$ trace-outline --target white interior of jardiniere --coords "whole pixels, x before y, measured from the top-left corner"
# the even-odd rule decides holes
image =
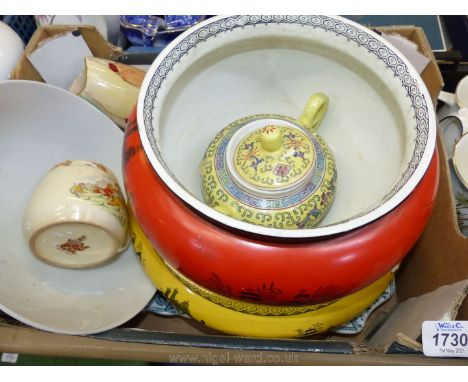
[[[414,165],[415,148],[421,137],[417,137],[414,99],[408,96],[408,90],[381,56],[374,54],[354,41],[324,29],[292,24],[273,23],[247,26],[221,33],[197,43],[180,57],[174,54],[191,37],[189,32],[177,40],[154,63],[146,76],[139,102],[138,114],[140,130],[145,151],[159,175],[176,194],[204,214],[232,227],[268,236],[289,237],[315,237],[344,232],[370,222],[392,209],[410,193],[426,170],[434,148],[435,136],[434,121],[430,121],[423,152]],[[318,132],[331,147],[336,160],[338,175],[336,198],[328,214],[317,228],[302,230],[288,230],[257,226],[228,217],[207,206],[203,200],[199,170],[199,164],[209,143],[219,131],[230,123],[244,116],[261,113],[272,113],[299,117],[308,98],[313,92],[323,92],[330,97],[330,108]],[[430,116],[432,107],[425,87],[418,84]],[[402,60],[413,80],[421,81],[412,67]],[[155,76],[161,78],[156,97],[151,94]],[[166,74],[167,58],[172,55],[175,63]],[[416,165],[409,177],[407,170]],[[210,26],[210,20],[199,27]]]

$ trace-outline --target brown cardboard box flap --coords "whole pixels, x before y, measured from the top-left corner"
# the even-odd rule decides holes
[[[458,224],[449,171],[447,156],[439,134],[438,139],[438,145],[440,172],[439,186],[433,213],[421,237],[413,249],[406,257],[396,275],[397,296],[400,301],[427,293],[443,285],[449,285],[468,278],[468,238],[464,237],[460,231]]]
[[[458,310],[468,291],[468,279],[453,284],[440,287],[433,291],[418,297],[411,298],[397,305],[386,321],[368,342],[369,346],[373,348],[380,349],[386,348],[396,340],[398,335],[404,334],[410,340],[417,341],[421,334],[422,323],[425,321],[448,321],[455,320]]]
[[[36,49],[43,40],[72,31],[79,30],[92,53],[96,57],[115,60],[122,54],[122,49],[114,46],[107,41],[94,26],[89,25],[47,25],[37,29],[31,38],[11,75],[11,79],[22,80],[28,80],[45,82],[30,62],[27,57],[32,52]]]
[[[441,168],[440,187],[433,215],[425,232],[411,254],[406,258],[397,274],[397,296],[385,304],[374,316],[375,330],[370,327],[362,335],[369,338],[387,318],[389,309],[400,301],[426,293],[446,284],[451,284],[468,278],[468,241],[460,235],[454,213],[444,151],[439,141],[439,148]],[[68,356],[80,356],[98,358],[123,359],[132,359],[165,362],[170,362],[170,356],[175,354],[194,355],[213,354],[228,357],[232,360],[234,355],[258,356],[258,351],[248,350],[216,349],[188,346],[155,345],[146,343],[122,342],[76,336],[69,336],[50,333],[10,324],[0,326],[0,351]],[[358,365],[384,365],[437,364],[442,365],[467,364],[467,360],[427,358],[421,355],[387,355],[382,352],[373,352],[364,342],[364,337],[360,336],[355,338],[340,338],[355,344],[357,349],[361,343],[365,351],[360,354],[319,354],[308,352],[290,352],[296,356],[297,364],[335,365],[339,364]],[[419,51],[432,60],[421,75],[434,103],[443,85],[442,77],[426,38],[421,28],[409,27],[397,27],[395,28],[378,28],[387,33],[396,32],[418,44]],[[139,326],[144,329],[171,333],[198,332],[197,328],[191,327],[189,322],[182,322],[154,317],[147,317]],[[113,53],[112,47],[95,34],[91,39],[96,38],[94,42],[86,37],[86,33],[82,32],[94,55],[108,59]],[[29,63],[21,59],[12,78],[40,80],[27,67]],[[31,43],[33,50],[37,42],[53,33],[62,33],[70,27],[50,26],[37,31],[37,35]],[[275,357],[281,361],[281,351],[263,353]],[[257,359],[245,357],[243,364],[248,364],[248,359]],[[468,316],[468,305],[465,300],[464,306]],[[198,333],[207,336],[211,334]]]
[[[407,26],[394,26],[390,27],[379,27],[374,29],[378,30],[387,34],[396,33],[418,44],[418,51],[423,54],[431,60],[431,62],[424,70],[421,74],[421,77],[426,85],[431,96],[433,104],[436,105],[438,96],[443,87],[443,78],[432,51],[423,29],[421,27]]]

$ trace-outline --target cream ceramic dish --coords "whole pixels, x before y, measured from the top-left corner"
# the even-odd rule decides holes
[[[94,269],[78,270],[63,269],[49,265],[37,259],[30,251],[22,231],[22,217],[30,196],[44,173],[56,164],[71,158],[83,158],[105,164],[117,177],[122,185],[121,166],[121,149],[123,134],[113,122],[87,102],[61,89],[37,82],[19,81],[0,82],[0,164],[0,235],[2,242],[0,253],[0,310],[27,324],[40,329],[65,334],[87,334],[100,332],[119,326],[139,313],[151,299],[156,290],[141,268],[133,250],[129,248],[110,263]]]
[[[186,32],[171,43],[153,63],[144,80],[138,102],[138,119],[139,131],[145,152],[157,173],[173,192],[203,215],[231,228],[264,236],[284,238],[304,238],[323,237],[348,231],[369,223],[389,212],[409,195],[425,173],[435,148],[435,113],[427,90],[417,72],[397,50],[370,30],[340,17],[310,16],[223,16],[209,19]],[[330,108],[321,129],[322,137],[330,147],[339,170],[335,200],[327,215],[318,226],[310,229],[288,230],[277,228],[274,223],[269,227],[258,226],[226,216],[204,203],[197,167],[208,144],[221,128],[246,115],[263,114],[299,115],[308,96],[319,90],[330,97]]]

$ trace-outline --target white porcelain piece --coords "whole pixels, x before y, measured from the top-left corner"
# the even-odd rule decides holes
[[[112,171],[100,163],[80,160],[67,160],[56,165],[46,173],[33,192],[26,208],[23,220],[24,234],[31,250],[37,257],[51,264],[68,268],[85,268],[98,266],[108,261],[127,248],[129,241],[127,208],[118,181]]]
[[[458,118],[454,118],[454,114],[458,113],[458,107],[456,104],[451,106],[447,104],[442,106],[438,111],[439,127],[446,154],[448,161],[448,168],[450,175],[452,196],[460,232],[466,237],[468,237],[468,188],[464,185],[455,168],[453,158],[455,146],[463,135],[463,130]]]
[[[457,175],[460,180],[466,189],[468,189],[468,108],[460,108],[457,113],[457,116],[462,126],[462,135],[459,140],[455,143],[453,151],[453,155],[452,159],[454,168]]]
[[[451,106],[456,104],[460,108],[468,108],[468,76],[466,76],[459,81],[456,88],[455,93],[451,93],[443,91],[439,93],[438,99],[446,103]]]
[[[456,173],[463,185],[468,189],[468,135],[465,134],[456,144],[454,148],[453,163]]]
[[[455,118],[459,123],[461,132],[459,137],[447,149],[452,162],[453,168],[457,176],[464,187],[468,189],[468,76],[465,76],[457,85],[455,93],[441,92],[437,98],[447,104],[447,106],[454,109],[454,111],[443,118]],[[446,126],[445,130],[452,131]]]
[[[91,269],[63,269],[46,264],[33,256],[23,236],[22,227],[22,218],[32,191],[46,171],[56,164],[71,158],[83,158],[100,163],[105,163],[122,185],[121,162],[121,151],[123,135],[113,122],[87,102],[68,92],[44,83],[17,80],[0,82],[0,164],[0,201],[0,235],[2,242],[0,253],[0,310],[24,323],[43,330],[60,333],[81,335],[101,332],[121,325],[139,313],[151,299],[156,289],[143,272],[133,249],[129,248],[113,261],[103,266]]]
[[[24,43],[15,31],[9,26],[3,22],[0,21],[0,80],[6,80],[10,78],[10,74],[14,68],[24,49]]]
[[[454,117],[458,118],[463,127],[464,133],[468,130],[468,76],[465,76],[457,85],[455,93],[451,93],[443,91],[439,93],[438,99],[443,102],[450,106],[458,106],[459,109],[452,114]]]
[[[172,191],[201,214],[228,227],[268,237],[295,238],[311,238],[339,234],[367,224],[390,211],[409,195],[425,173],[435,149],[435,114],[428,91],[415,69],[397,50],[379,36],[364,27],[340,17],[312,16],[221,16],[208,19],[175,39],[156,59],[146,75],[138,101],[138,116],[139,131],[145,151],[155,170]],[[329,144],[340,172],[335,200],[328,214],[318,226],[310,229],[290,230],[257,226],[227,216],[204,204],[197,168],[207,145],[222,127],[246,115],[269,113],[300,115],[304,98],[317,90],[326,93],[330,99],[330,108],[323,124],[323,138]]]

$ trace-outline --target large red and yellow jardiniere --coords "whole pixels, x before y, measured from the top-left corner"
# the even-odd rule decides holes
[[[314,304],[329,301],[359,291],[382,277],[403,259],[421,235],[433,209],[439,177],[438,155],[435,151],[428,170],[414,191],[399,205],[386,215],[362,228],[334,237],[321,240],[269,241],[230,230],[201,216],[170,191],[154,171],[142,148],[134,110],[127,126],[123,150],[123,173],[130,206],[141,228],[154,247],[167,263],[198,284],[225,296],[268,304]]]

